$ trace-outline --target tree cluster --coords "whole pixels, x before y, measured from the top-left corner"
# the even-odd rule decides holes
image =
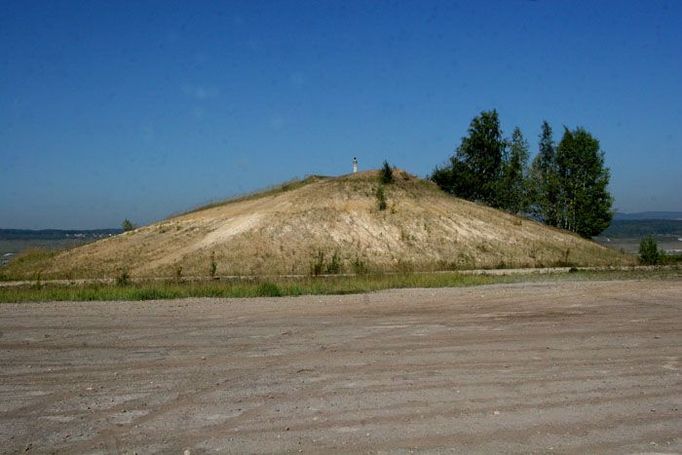
[[[604,155],[596,138],[583,128],[569,129],[564,127],[564,133],[558,145],[554,142],[551,127],[546,121],[542,123],[538,153],[529,166],[529,145],[518,127],[514,129],[510,139],[504,138],[497,111],[493,110],[483,112],[472,120],[468,130],[468,135],[462,138],[461,143],[447,163],[433,170],[431,179],[447,192],[466,199],[479,202],[517,214],[529,215],[549,225],[575,232],[585,237],[591,237],[598,234],[608,227],[612,217],[612,198],[607,188],[610,176],[609,171],[604,165]]]

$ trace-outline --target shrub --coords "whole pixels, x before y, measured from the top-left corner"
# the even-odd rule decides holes
[[[357,255],[355,259],[352,263],[352,267],[353,271],[356,275],[364,275],[368,273],[368,268],[365,262],[360,259]]]
[[[659,250],[660,257],[659,258],[659,263],[663,264],[672,265],[682,264],[682,254],[668,254],[663,251]]]
[[[332,257],[329,263],[327,264],[326,271],[329,274],[337,274],[341,272],[341,263],[339,255],[335,252]]]
[[[121,286],[126,286],[130,284],[130,276],[128,270],[124,268],[125,269],[121,269],[115,279],[116,283],[116,285]]]
[[[123,231],[126,232],[131,231],[135,229],[135,226],[130,220],[126,218],[122,223],[121,228],[122,226]]]
[[[316,276],[322,274],[324,267],[324,253],[320,250],[318,250],[317,254],[314,256],[310,266],[310,271],[311,275]]]
[[[571,249],[567,248],[563,253],[563,258],[555,262],[554,266],[559,267],[572,267],[574,264],[568,260],[571,253]]]
[[[39,289],[42,287],[41,272],[39,271],[34,274],[34,288]]]
[[[657,241],[650,235],[641,239],[640,243],[639,250],[640,261],[645,264],[652,265],[658,264],[661,258],[661,253],[658,249]]]
[[[217,264],[215,258],[215,254],[216,253],[212,252],[210,258],[210,265],[209,272],[212,279],[216,276],[217,268]]]
[[[378,209],[381,211],[385,210],[387,208],[387,204],[385,194],[384,188],[383,184],[380,184],[377,189],[376,194],[377,201],[378,205]]]
[[[394,180],[393,175],[393,171],[391,167],[387,161],[385,160],[382,167],[380,171],[380,182],[383,184],[389,184],[393,183]]]
[[[265,282],[260,284],[256,290],[257,296],[268,297],[279,297],[283,295],[280,289],[276,284],[269,282]]]

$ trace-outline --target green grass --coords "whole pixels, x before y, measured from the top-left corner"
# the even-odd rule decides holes
[[[467,275],[454,272],[429,274],[365,275],[357,276],[282,278],[267,280],[212,280],[187,282],[155,281],[138,282],[122,286],[110,284],[58,285],[37,283],[23,286],[0,287],[0,302],[85,301],[118,300],[148,300],[205,297],[237,298],[295,296],[301,295],[350,294],[370,292],[387,289],[410,288],[457,287],[504,283],[562,281],[632,279],[682,279],[682,268],[678,267],[649,270],[601,271],[576,271],[572,273],[509,275],[505,276],[481,275]]]

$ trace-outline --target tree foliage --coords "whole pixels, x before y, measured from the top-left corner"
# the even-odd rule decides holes
[[[537,218],[546,224],[554,226],[558,226],[557,208],[559,201],[559,184],[556,155],[556,150],[553,138],[551,127],[547,121],[543,121],[539,141],[539,149],[538,153],[533,161],[529,174],[530,206],[530,212]]]
[[[127,218],[122,222],[121,226],[123,231],[126,232],[131,231],[135,229],[135,225],[128,219]]]
[[[514,213],[527,213],[547,224],[569,230],[588,238],[598,234],[608,227],[612,217],[612,197],[608,190],[610,174],[604,163],[604,155],[600,148],[599,141],[583,128],[572,130],[566,128],[559,144],[555,146],[550,125],[545,120],[542,124],[538,153],[528,169],[528,144],[519,128],[514,129],[511,140],[507,141],[503,137],[497,112],[493,110],[483,112],[472,120],[467,135],[445,165],[436,168],[430,178],[446,192],[470,200],[483,202],[493,207],[504,209]]]
[[[500,203],[498,191],[500,178],[503,166],[503,155],[506,144],[502,136],[498,114],[495,110],[483,112],[472,120],[468,130],[468,136],[463,137],[460,145],[447,164],[434,170],[431,179],[447,192],[471,200],[480,201],[494,207],[499,207]]]
[[[529,205],[528,176],[528,145],[520,129],[516,127],[513,132],[508,156],[504,160],[502,174],[498,191],[498,200],[500,207],[512,213],[522,213],[526,212]]]
[[[598,234],[608,227],[613,215],[611,208],[613,200],[607,188],[610,177],[610,171],[604,165],[604,155],[600,148],[599,141],[583,128],[572,130],[565,128],[563,137],[557,148],[556,155],[557,171],[559,191],[557,209],[557,226],[575,232],[584,237],[589,238]]]
[[[389,184],[393,183],[394,179],[393,174],[393,170],[389,163],[385,160],[380,171],[380,180],[382,184]]]

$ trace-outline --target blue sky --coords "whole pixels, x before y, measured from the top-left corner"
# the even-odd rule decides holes
[[[4,1],[0,7],[0,228],[82,228],[117,227],[125,217],[144,224],[200,204],[310,174],[340,175],[349,172],[353,155],[359,158],[361,168],[377,168],[384,159],[422,177],[454,151],[473,116],[486,109],[498,109],[506,135],[519,125],[535,153],[541,120],[549,120],[558,138],[563,127],[583,126],[599,138],[612,174],[611,188],[620,211],[682,210],[682,1],[488,1],[331,1],[117,2]]]

